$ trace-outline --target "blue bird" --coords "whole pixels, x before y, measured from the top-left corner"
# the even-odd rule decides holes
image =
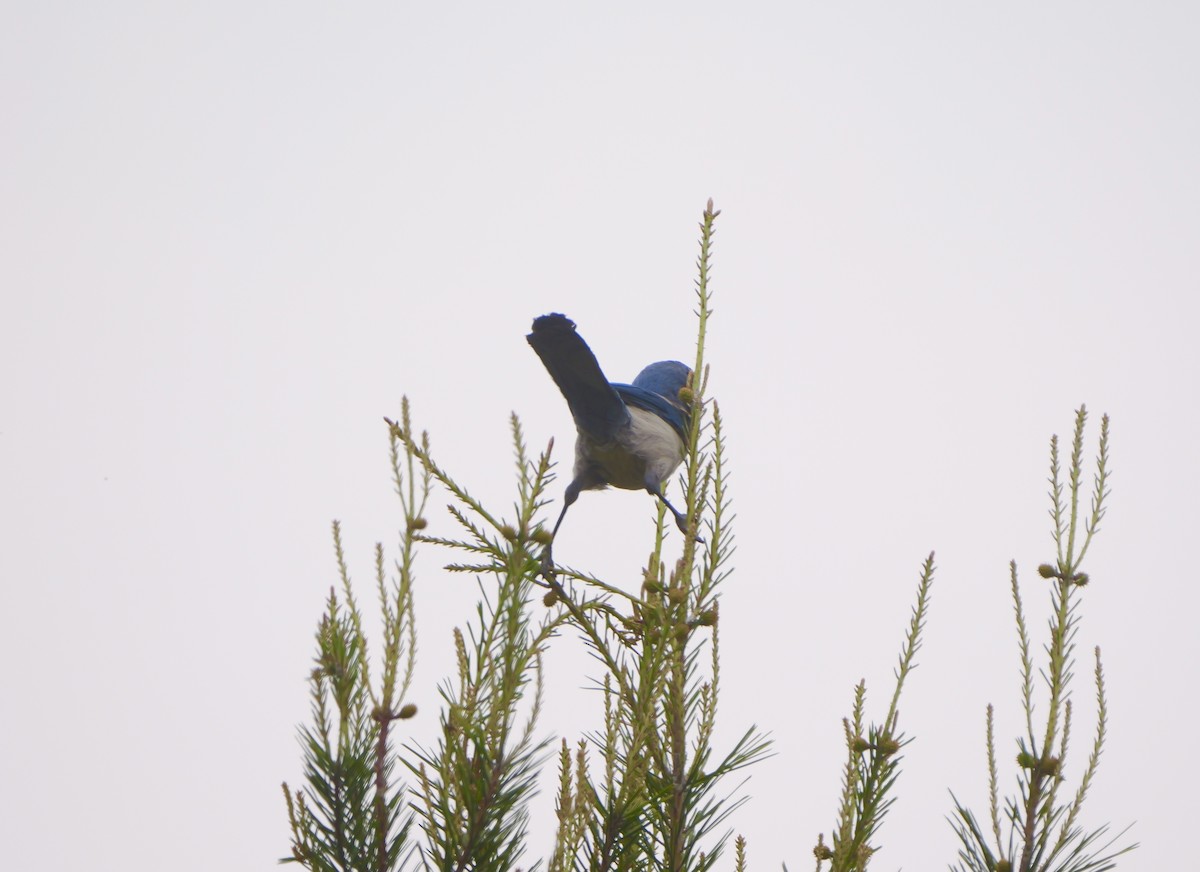
[[[678,361],[661,361],[646,366],[631,384],[609,383],[590,348],[576,330],[576,324],[557,312],[536,318],[526,337],[566,399],[577,429],[573,478],[565,490],[564,505],[551,534],[551,543],[567,512],[582,491],[611,487],[646,491],[658,498],[672,513],[681,532],[687,533],[687,520],[664,496],[661,485],[682,463],[691,413],[678,394],[692,375],[689,367]],[[542,564],[552,565],[549,546]]]

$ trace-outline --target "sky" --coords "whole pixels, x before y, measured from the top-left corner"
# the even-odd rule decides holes
[[[289,848],[281,781],[297,782],[314,630],[335,573],[329,523],[340,518],[355,580],[369,583],[375,541],[394,551],[401,514],[390,485],[385,424],[406,394],[440,461],[486,503],[505,509],[515,494],[508,414],[519,414],[529,441],[565,462],[574,433],[565,403],[523,338],[537,314],[569,314],[613,381],[629,381],[648,361],[694,358],[696,225],[709,196],[719,209],[707,356],[726,425],[738,552],[722,599],[723,741],[756,724],[773,735],[776,755],[753,771],[733,827],[748,837],[751,869],[808,868],[816,836],[833,825],[853,685],[866,678],[870,713],[882,718],[923,558],[936,550],[937,572],[924,643],[900,709],[911,742],[873,869],[945,868],[954,858],[950,791],[982,812],[986,795],[984,707],[996,704],[998,751],[1010,789],[1021,716],[1008,561],[1017,561],[1035,646],[1043,644],[1050,595],[1034,567],[1053,558],[1046,493],[1050,434],[1069,435],[1075,408],[1088,404],[1087,455],[1094,456],[1101,412],[1111,414],[1111,507],[1089,554],[1080,614],[1075,778],[1094,722],[1089,652],[1102,646],[1110,708],[1109,739],[1083,824],[1125,826],[1142,847],[1119,868],[1166,868],[1193,847],[1199,591],[1193,559],[1198,507],[1200,253],[1200,9],[1187,3],[513,3],[8,3],[0,13],[0,571],[6,618],[0,638],[0,865],[17,870],[269,869]],[[581,497],[555,545],[558,559],[634,590],[652,538],[650,496],[611,491]],[[452,556],[429,547],[418,555],[416,739],[436,728],[436,686],[452,664],[451,630],[470,618],[475,581],[440,570]],[[562,638],[549,656],[545,735],[574,741],[595,724],[594,666],[578,639]],[[550,851],[552,798],[536,799],[530,860]],[[437,493],[430,531],[453,530]]]

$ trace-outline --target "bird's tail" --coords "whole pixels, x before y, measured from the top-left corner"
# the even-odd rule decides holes
[[[576,330],[576,324],[563,315],[555,313],[537,317],[526,339],[539,357],[566,399],[577,427],[598,442],[610,441],[618,429],[629,422],[629,413],[623,401],[604,375],[592,351]]]

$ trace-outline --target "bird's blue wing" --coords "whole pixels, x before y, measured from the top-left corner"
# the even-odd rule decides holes
[[[679,399],[679,392],[686,384],[691,372],[687,366],[677,361],[663,361],[646,366],[631,385],[617,384],[612,385],[626,404],[654,413],[673,428],[683,441],[687,442],[687,430],[690,414]]]
[[[630,415],[621,397],[605,377],[592,351],[576,331],[576,325],[562,314],[553,313],[536,318],[526,339],[541,360],[566,399],[577,427],[597,442],[611,442],[618,430],[629,422]]]

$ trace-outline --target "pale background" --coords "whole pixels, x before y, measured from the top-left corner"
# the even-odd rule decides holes
[[[523,338],[534,315],[559,310],[575,319],[613,380],[628,380],[649,360],[693,357],[695,224],[709,195],[719,206],[710,384],[727,417],[739,551],[723,603],[725,741],[753,722],[775,735],[777,756],[754,771],[734,827],[748,836],[754,869],[811,868],[810,847],[834,820],[842,755],[840,719],[861,676],[881,717],[923,556],[937,548],[938,572],[925,646],[902,708],[911,744],[877,868],[942,869],[954,858],[948,787],[984,812],[983,707],[995,701],[1008,786],[1018,720],[1018,673],[1006,564],[1019,560],[1036,644],[1043,644],[1047,593],[1033,567],[1052,557],[1044,497],[1049,434],[1067,434],[1080,401],[1093,411],[1087,454],[1094,455],[1099,412],[1112,413],[1112,508],[1090,556],[1079,643],[1074,777],[1091,738],[1090,648],[1104,645],[1111,705],[1111,738],[1084,824],[1129,824],[1143,846],[1122,868],[1183,868],[1194,858],[1197,699],[1198,235],[1200,221],[1199,7],[1178,3],[563,4],[209,3],[6,4],[0,16],[0,361],[0,577],[3,583],[0,866],[14,870],[264,870],[288,850],[281,780],[296,782],[313,630],[334,575],[328,523],[340,517],[357,580],[369,581],[372,542],[397,540],[382,420],[407,392],[443,463],[499,511],[513,499],[507,414],[517,410],[535,447],[555,436],[561,460],[573,436],[565,404]],[[645,494],[607,493],[580,499],[557,544],[560,558],[634,587],[649,544],[652,501]],[[474,582],[439,571],[448,555],[427,549],[420,556],[418,737],[431,735],[453,626],[468,619]],[[568,637],[552,653],[546,733],[573,739],[594,725],[590,658]],[[551,797],[537,798],[531,860],[548,852]],[[451,530],[439,507],[432,529]]]

